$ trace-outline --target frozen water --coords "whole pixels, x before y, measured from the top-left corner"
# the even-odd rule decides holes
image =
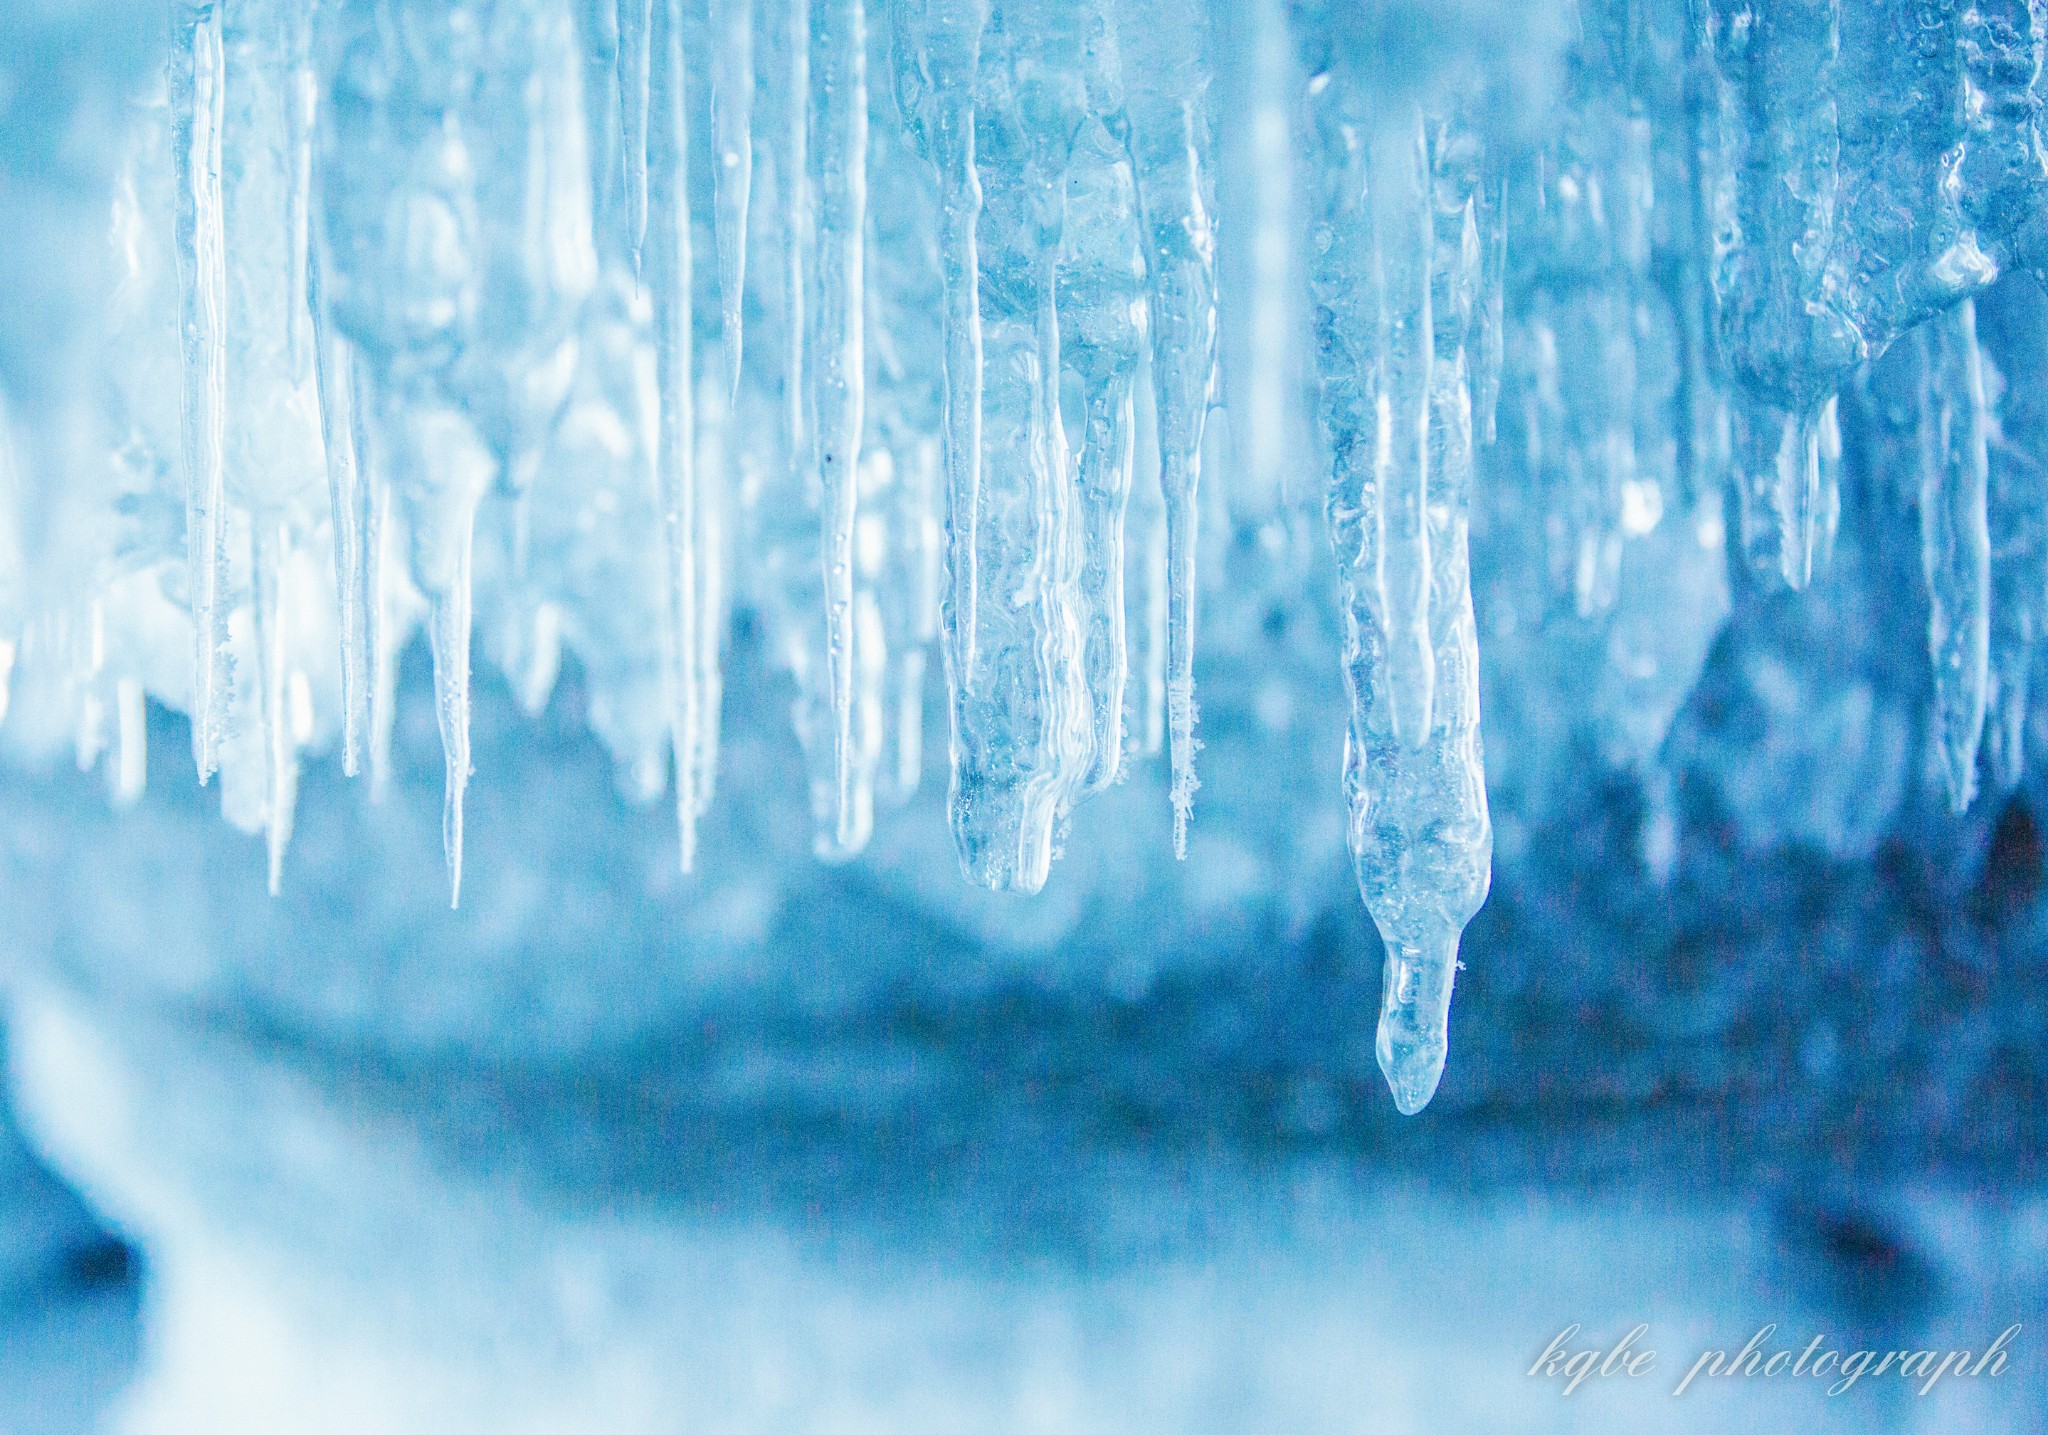
[[[473,735],[473,645],[537,714],[569,656],[628,799],[672,798],[685,874],[718,781],[727,636],[742,621],[793,683],[813,851],[845,863],[924,779],[927,675],[944,678],[952,848],[971,883],[1034,894],[1067,850],[1117,884],[1137,859],[1081,809],[1164,748],[1171,851],[1200,855],[1197,675],[1247,551],[1276,566],[1275,605],[1331,623],[1348,711],[1322,714],[1345,754],[1326,776],[1386,958],[1378,1057],[1403,1111],[1421,1109],[1441,1078],[1461,934],[1488,895],[1497,835],[1510,862],[1566,796],[1561,748],[1641,789],[1645,870],[1668,881],[1682,775],[1694,771],[1750,843],[1867,855],[1932,762],[1956,806],[2023,781],[2034,653],[2048,591],[2037,368],[2048,219],[2039,8],[1805,0],[1301,3],[1241,0],[98,0],[33,5],[9,45],[0,123],[11,238],[0,283],[0,706],[10,747],[102,766],[117,804],[143,791],[147,700],[189,713],[195,759],[233,824],[266,834],[271,888],[297,880],[289,849],[305,762],[330,748],[384,791],[400,654],[423,626],[432,653],[450,893],[462,893],[470,772],[495,758]],[[1794,736],[1760,764],[1681,714],[1719,644],[1718,677]],[[1727,634],[1844,629],[1874,592],[1924,634],[1918,688],[1867,634],[1834,653]],[[921,904],[940,844],[896,839]],[[1811,588],[1809,618],[1784,617],[1782,593]]]

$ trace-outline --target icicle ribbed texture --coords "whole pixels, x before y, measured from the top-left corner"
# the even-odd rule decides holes
[[[460,897],[474,646],[539,710],[568,651],[588,674],[590,719],[634,801],[672,794],[685,872],[716,781],[722,654],[736,602],[791,680],[819,856],[847,861],[921,777],[926,676],[941,673],[949,702],[952,836],[966,877],[994,889],[1039,890],[1076,806],[1165,749],[1174,852],[1196,840],[1203,487],[1222,484],[1238,514],[1318,495],[1327,518],[1350,711],[1341,784],[1360,886],[1388,953],[1378,1056],[1402,1110],[1420,1110],[1440,1080],[1460,935],[1487,895],[1491,861],[1467,524],[1476,483],[1514,482],[1554,589],[1586,620],[1615,609],[1625,543],[1668,523],[1718,539],[1724,491],[1738,588],[1765,592],[1823,581],[1838,510],[1839,395],[1870,403],[1923,544],[1934,735],[1954,803],[2019,777],[2030,664],[2048,596],[2040,385],[1979,353],[1973,295],[2048,261],[2041,57],[2048,13],[2030,0],[1585,0],[1556,6],[1233,0],[167,0],[165,75],[136,120],[114,192],[112,478],[67,484],[31,411],[0,406],[0,715],[13,682],[55,694],[82,763],[104,760],[117,801],[141,792],[144,694],[189,712],[199,780],[220,774],[229,817],[267,834],[271,885],[285,881],[302,753],[330,744],[382,794],[399,652],[425,629],[447,762],[444,825],[452,895]],[[121,407],[152,364],[178,381],[173,435]],[[91,508],[173,515],[98,541]],[[66,543],[71,580],[35,546]]]

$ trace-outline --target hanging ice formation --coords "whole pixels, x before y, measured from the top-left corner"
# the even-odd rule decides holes
[[[1878,449],[1924,542],[1933,745],[1955,803],[2019,777],[2030,664],[2048,601],[2040,380],[1980,353],[1975,295],[2048,264],[2041,0],[1556,0],[334,0],[166,0],[168,52],[113,171],[106,463],[69,458],[48,396],[19,383],[0,408],[0,707],[24,741],[67,740],[125,802],[141,791],[143,695],[188,712],[200,781],[219,773],[227,815],[266,834],[273,887],[286,870],[302,753],[329,745],[382,792],[398,655],[423,623],[434,663],[451,890],[460,894],[473,639],[538,711],[566,650],[586,672],[589,719],[636,802],[672,792],[685,871],[715,782],[724,635],[740,603],[793,685],[820,856],[849,860],[921,777],[925,679],[935,650],[950,702],[950,823],[965,875],[991,888],[1039,889],[1073,808],[1164,748],[1175,852],[1195,815],[1201,485],[1224,484],[1238,512],[1320,496],[1333,553],[1350,710],[1342,783],[1359,882],[1388,954],[1377,1054],[1403,1111],[1426,1104],[1442,1072],[1460,935],[1487,894],[1491,859],[1467,525],[1475,486],[1511,485],[1553,589],[1588,623],[1616,608],[1626,543],[1669,522],[1717,540],[1727,491],[1737,589],[1755,593],[1825,581],[1842,447],[1838,395],[1875,406]]]

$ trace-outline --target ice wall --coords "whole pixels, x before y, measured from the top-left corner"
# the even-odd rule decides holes
[[[717,781],[725,636],[743,612],[793,682],[816,853],[846,861],[918,781],[932,668],[948,694],[953,847],[971,882],[1029,893],[1043,886],[1076,806],[1164,750],[1177,855],[1199,813],[1197,667],[1206,483],[1280,564],[1304,498],[1324,510],[1349,707],[1341,782],[1359,885],[1388,953],[1378,1058],[1402,1110],[1420,1110],[1440,1079],[1460,933],[1488,894],[1494,841],[1481,748],[1479,640],[1555,645],[1608,760],[1647,769],[1736,597],[1823,582],[1840,508],[1843,394],[1874,414],[1872,448],[1922,546],[1934,727],[1952,800],[2017,779],[2048,561],[2029,369],[1985,358],[1973,296],[2048,261],[2039,85],[2048,6],[1799,0],[1357,3],[1268,0],[181,0],[118,9],[41,0],[6,42],[1,128],[19,236],[0,354],[0,737],[104,767],[116,803],[143,791],[145,703],[187,711],[200,781],[217,775],[228,820],[267,835],[272,890],[284,881],[301,760],[333,747],[376,797],[386,782],[398,653],[425,630],[446,764],[442,829],[453,897],[461,888],[474,650],[539,711],[570,654],[627,798],[673,802],[685,872]],[[1482,509],[1502,591],[1576,615],[1569,640],[1475,613],[1471,524]]]

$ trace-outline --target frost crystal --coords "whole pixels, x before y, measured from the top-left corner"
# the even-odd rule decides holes
[[[1885,474],[1924,557],[1932,744],[1955,805],[2020,778],[2033,655],[2048,605],[2047,413],[2024,348],[2047,320],[2048,188],[2039,0],[1557,0],[138,0],[97,7],[164,48],[111,47],[82,112],[116,139],[97,160],[36,168],[55,140],[14,119],[31,249],[0,281],[33,296],[0,327],[0,707],[16,745],[104,763],[117,802],[141,792],[144,695],[189,713],[199,781],[219,773],[226,815],[266,834],[273,889],[285,871],[302,758],[331,744],[382,793],[399,653],[422,625],[433,656],[451,891],[460,894],[474,645],[538,712],[571,653],[628,798],[673,796],[684,872],[715,784],[728,619],[742,608],[793,685],[818,855],[847,861],[921,778],[927,672],[940,667],[949,701],[953,845],[970,881],[1029,894],[1044,885],[1074,807],[1165,748],[1175,854],[1197,815],[1197,651],[1207,515],[1286,531],[1305,500],[1325,512],[1350,711],[1341,781],[1359,884],[1387,949],[1378,1057],[1403,1111],[1420,1110],[1441,1078],[1460,935],[1488,894],[1493,844],[1482,755],[1473,553],[1595,635],[1584,702],[1617,760],[1647,769],[1733,598],[1825,583],[1845,461]],[[1631,594],[1680,594],[1685,622]]]

